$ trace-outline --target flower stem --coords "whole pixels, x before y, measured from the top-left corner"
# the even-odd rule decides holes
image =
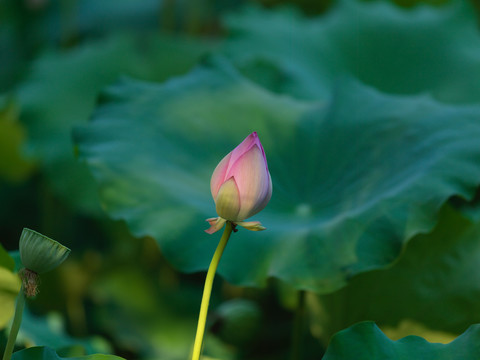
[[[15,313],[14,318],[10,332],[5,350],[3,357],[3,360],[10,360],[12,355],[16,340],[20,327],[22,319],[23,311],[25,303],[25,298],[24,289],[23,284],[17,298]]]
[[[231,222],[227,221],[225,229],[213,257],[208,270],[205,282],[197,328],[193,351],[192,360],[199,360],[202,348],[203,340],[205,329],[210,298],[214,279],[217,268],[224,250],[230,237],[233,227]]]
[[[302,350],[304,329],[305,307],[305,290],[299,290],[298,295],[297,306],[294,320],[294,324],[292,340],[292,345],[291,360],[300,360],[302,357]]]

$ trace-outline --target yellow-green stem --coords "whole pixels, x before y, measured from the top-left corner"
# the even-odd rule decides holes
[[[193,351],[192,360],[199,360],[201,353],[204,335],[210,298],[214,279],[217,268],[224,250],[230,237],[233,227],[231,222],[227,221],[225,229],[209,266],[205,282],[202,300],[200,310],[196,334]]]
[[[23,311],[25,303],[25,297],[23,284],[18,295],[16,305],[14,318],[6,346],[3,357],[3,360],[10,360],[13,352],[16,340],[20,327],[22,319]]]

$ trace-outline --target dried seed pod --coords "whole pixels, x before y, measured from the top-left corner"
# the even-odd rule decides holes
[[[24,228],[20,238],[20,242],[19,247],[21,260],[24,267],[36,273],[41,274],[52,270],[61,264],[68,256],[71,250],[56,241],[28,228]]]

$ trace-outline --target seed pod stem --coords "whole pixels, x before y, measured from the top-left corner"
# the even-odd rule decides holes
[[[18,295],[16,305],[14,319],[12,325],[7,342],[3,357],[3,360],[10,360],[13,352],[16,340],[20,327],[22,319],[25,302],[25,297],[23,284]]]

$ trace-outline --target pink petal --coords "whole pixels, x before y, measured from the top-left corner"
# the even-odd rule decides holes
[[[224,182],[226,180],[226,176],[227,168],[228,167],[231,156],[231,152],[224,157],[216,167],[212,175],[210,183],[211,190],[212,196],[215,199],[221,186]]]
[[[255,214],[259,204],[264,202],[269,190],[269,176],[262,152],[258,146],[254,144],[249,151],[244,154],[234,163],[230,172],[233,176],[237,185],[240,196],[241,208],[238,216],[238,220],[243,220]]]
[[[271,177],[269,171],[268,174],[268,189],[263,201],[259,202],[258,202],[257,206],[253,209],[252,210],[252,215],[249,216],[251,216],[259,212],[264,209],[270,200],[272,195],[272,189],[273,189]]]
[[[217,217],[212,217],[214,218],[209,218],[205,220],[212,226],[221,218]]]
[[[256,132],[253,132],[244,139],[231,153],[231,157],[229,165],[227,169],[227,173],[228,173],[227,177],[231,177],[231,169],[233,164],[242,156],[251,149],[251,147],[258,143],[261,147],[261,145]]]

